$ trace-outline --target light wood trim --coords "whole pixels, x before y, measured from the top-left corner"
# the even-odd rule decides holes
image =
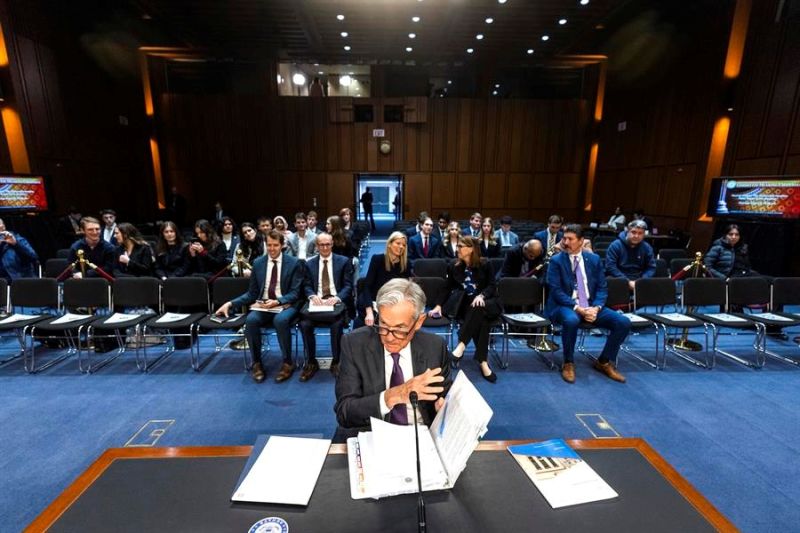
[[[214,457],[246,457],[252,452],[252,446],[226,446],[224,447],[183,447],[111,448],[107,450],[65,490],[26,528],[26,532],[46,531],[101,475],[115,460]],[[617,439],[567,440],[568,444],[575,449],[635,449],[713,526],[719,531],[738,531],[736,527],[651,447],[641,438],[621,438]],[[507,446],[532,442],[531,440],[510,440],[506,441],[484,441],[477,444],[476,451],[505,451]],[[346,454],[346,444],[332,444],[328,454]]]

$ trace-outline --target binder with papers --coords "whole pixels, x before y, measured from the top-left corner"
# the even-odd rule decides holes
[[[423,425],[419,425],[420,459],[423,491],[452,489],[479,440],[486,433],[493,411],[463,372],[459,372],[441,408],[429,428]],[[347,441],[351,495],[353,499],[378,498],[417,492],[417,484],[414,429],[412,425],[404,426],[392,424],[373,418],[371,422],[372,432],[363,432]]]

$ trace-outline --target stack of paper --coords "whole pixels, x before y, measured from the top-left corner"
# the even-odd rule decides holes
[[[11,324],[11,323],[24,321],[37,318],[41,315],[31,315],[21,314],[15,313],[1,320],[0,319],[0,324]]]
[[[179,313],[164,313],[163,316],[156,320],[156,323],[171,323],[180,321],[188,318],[191,314]]]
[[[93,317],[95,315],[87,314],[79,314],[67,313],[50,323],[55,324],[66,324],[82,320]]]

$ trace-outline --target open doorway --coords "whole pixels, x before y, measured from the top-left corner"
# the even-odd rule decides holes
[[[357,208],[357,215],[359,220],[363,220],[372,225],[372,232],[377,235],[388,235],[393,227],[395,220],[402,220],[403,216],[404,178],[403,174],[388,174],[356,173],[355,178],[355,197]]]

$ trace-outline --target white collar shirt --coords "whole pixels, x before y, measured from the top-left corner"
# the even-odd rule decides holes
[[[307,259],[307,255],[308,231],[303,237],[298,233],[296,234],[297,244],[297,257],[302,260]]]

